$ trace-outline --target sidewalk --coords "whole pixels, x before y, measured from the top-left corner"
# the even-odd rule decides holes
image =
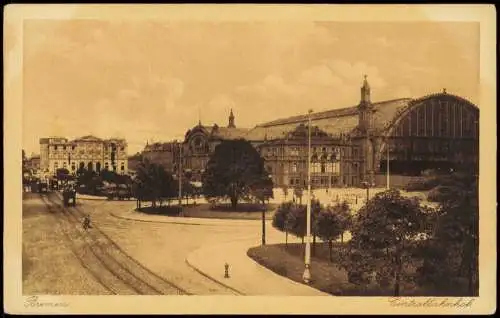
[[[283,277],[262,266],[247,256],[247,249],[260,244],[258,235],[244,235],[241,230],[239,236],[235,234],[232,240],[213,245],[204,246],[189,253],[185,260],[187,264],[201,274],[243,295],[271,295],[278,296],[282,295],[293,296],[332,296],[318,290]],[[113,217],[137,221],[148,222],[214,226],[243,227],[251,233],[258,233],[261,225],[260,221],[252,220],[208,219],[181,217],[175,217],[159,215],[150,215],[129,210],[110,212]],[[266,235],[268,244],[277,243],[283,240],[283,234],[272,228],[271,221],[266,221]],[[230,278],[224,278],[224,266],[227,261],[229,265],[229,272]],[[290,241],[295,240],[290,237]]]
[[[287,278],[280,276],[260,265],[247,256],[247,251],[250,247],[258,245],[258,241],[246,239],[224,243],[215,246],[203,247],[193,252],[187,257],[186,262],[192,267],[204,275],[245,295],[302,296],[332,296],[303,284],[298,283]],[[229,264],[229,278],[224,278],[225,271],[224,266],[226,262]]]
[[[94,200],[107,200],[107,197],[98,196],[88,195],[84,194],[76,193],[76,197],[77,199]]]

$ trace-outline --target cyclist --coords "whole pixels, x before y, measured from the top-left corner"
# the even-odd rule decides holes
[[[83,220],[83,228],[86,230],[90,228],[92,228],[91,223],[90,216],[88,215],[86,215]]]

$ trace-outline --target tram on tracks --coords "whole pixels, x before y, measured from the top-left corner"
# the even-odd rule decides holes
[[[64,187],[62,193],[64,206],[76,206],[76,190],[72,185],[68,185]]]
[[[49,189],[49,186],[47,182],[39,180],[38,180],[31,182],[31,192],[36,193],[47,193]]]

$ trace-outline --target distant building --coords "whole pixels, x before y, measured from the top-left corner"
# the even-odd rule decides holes
[[[60,168],[67,168],[73,175],[80,168],[84,168],[88,170],[99,172],[104,169],[112,171],[121,174],[127,174],[128,168],[127,144],[124,139],[102,139],[92,136],[86,136],[73,140],[69,140],[66,138],[58,137],[40,138],[40,168],[44,171],[53,174]]]
[[[32,171],[38,171],[40,168],[40,155],[33,155],[25,161],[25,168],[26,168]]]
[[[467,166],[473,171],[478,171],[479,143],[479,108],[463,98],[444,92],[413,99],[406,98],[377,102],[371,102],[371,89],[365,76],[360,92],[360,102],[355,106],[325,111],[311,114],[312,132],[311,182],[314,187],[325,188],[331,187],[360,186],[365,182],[379,186],[385,186],[388,161],[391,186],[401,186],[428,169],[448,170],[458,166]],[[166,148],[148,146],[148,156],[169,166],[175,174],[179,166],[179,158],[182,158],[182,170],[194,181],[200,181],[208,161],[216,146],[223,140],[240,139],[248,140],[261,153],[275,186],[306,186],[308,154],[308,115],[293,116],[258,125],[253,128],[236,128],[234,115],[231,109],[227,127],[205,126],[200,123],[186,132],[184,141],[180,144],[172,143]],[[182,155],[177,153],[182,147]]]
[[[175,157],[178,152],[178,147],[176,142],[167,142],[163,143],[157,142],[151,144],[147,143],[142,153],[142,158],[148,160],[152,163],[155,163],[161,165],[168,171],[173,172],[174,170],[174,162],[176,162]]]

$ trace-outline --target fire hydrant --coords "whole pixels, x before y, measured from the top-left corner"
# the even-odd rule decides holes
[[[225,273],[224,278],[229,278],[229,264],[227,263],[226,262],[224,266],[225,268]]]

